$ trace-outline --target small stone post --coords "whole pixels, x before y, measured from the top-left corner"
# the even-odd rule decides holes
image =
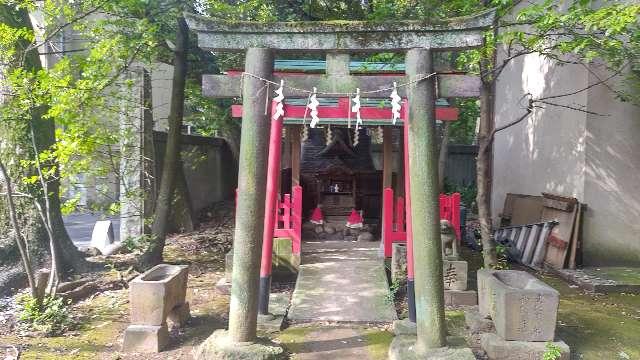
[[[411,213],[412,223],[417,333],[416,354],[423,354],[432,349],[446,346],[444,312],[443,267],[442,263],[439,218],[437,153],[435,145],[435,91],[434,82],[435,76],[409,85],[407,89],[409,108],[409,117],[408,142],[411,184]],[[410,82],[432,73],[432,52],[428,49],[415,48],[408,51],[406,55],[406,71]]]
[[[267,159],[270,123],[269,118],[270,111],[265,108],[269,94],[266,88],[266,83],[252,76],[245,76],[243,80],[243,111],[239,160],[237,207],[235,223],[233,266],[229,323],[229,334],[231,343],[252,342],[256,337],[260,264],[262,243],[267,167]],[[273,52],[268,48],[250,48],[246,50],[245,72],[267,79],[271,77],[273,69]]]

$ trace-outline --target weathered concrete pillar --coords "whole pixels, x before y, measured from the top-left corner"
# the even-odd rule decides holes
[[[259,276],[263,229],[269,133],[270,125],[269,116],[270,112],[265,110],[269,93],[264,82],[252,76],[245,76],[243,83],[243,109],[239,163],[237,206],[235,224],[232,283],[229,322],[229,334],[231,342],[250,342],[256,338],[259,281]],[[273,50],[262,48],[250,48],[246,50],[245,72],[267,79],[272,76],[273,66]]]
[[[426,352],[430,349],[446,346],[445,336],[443,275],[439,221],[439,210],[437,160],[437,153],[435,145],[435,91],[434,82],[435,76],[409,85],[407,89],[409,112],[408,146],[411,183],[410,192],[413,244],[417,335],[416,350],[418,354]],[[411,82],[432,73],[432,55],[429,49],[410,49],[406,55],[406,72]]]
[[[120,180],[119,187],[120,199],[120,242],[130,238],[139,238],[143,233],[145,200],[144,195],[144,166],[145,144],[144,139],[146,120],[148,110],[145,103],[150,95],[150,79],[142,66],[135,66],[129,77],[136,82],[129,101],[123,101],[123,109],[120,121],[120,148],[122,156],[120,162]]]

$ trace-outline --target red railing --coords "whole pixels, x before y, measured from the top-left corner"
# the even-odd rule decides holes
[[[302,186],[294,186],[292,190],[293,196],[290,194],[285,194],[282,201],[278,200],[276,209],[277,209],[275,229],[274,230],[274,237],[288,237],[292,239],[292,252],[295,254],[300,254],[301,248],[302,214]]]
[[[404,197],[398,197],[394,199],[394,191],[390,188],[385,188],[383,192],[383,233],[384,251],[385,257],[391,257],[392,251],[392,243],[397,242],[406,242],[405,205]],[[458,242],[461,238],[460,221],[460,193],[454,193],[450,195],[440,194],[440,218],[448,220],[454,228]]]
[[[290,237],[292,240],[292,250],[294,254],[300,254],[301,248],[302,216],[302,186],[293,186],[293,200],[291,194],[285,194],[283,197],[283,201],[278,200],[276,210],[276,222],[274,228],[274,237]],[[237,188],[235,194],[235,206],[237,209]]]

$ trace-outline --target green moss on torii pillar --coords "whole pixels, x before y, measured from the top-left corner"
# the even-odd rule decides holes
[[[411,184],[411,211],[413,239],[414,269],[417,335],[416,350],[418,354],[425,353],[429,350],[446,346],[446,328],[444,316],[444,301],[442,276],[441,240],[440,242],[437,154],[435,144],[435,96],[434,77],[408,85],[407,92],[409,108],[408,142]],[[432,73],[432,52],[427,49],[410,49],[406,55],[406,73],[411,81]]]
[[[269,93],[264,90],[265,83],[255,77],[245,77],[243,83],[243,115],[241,129],[241,138],[239,164],[237,206],[233,250],[233,266],[230,311],[229,318],[229,334],[231,342],[249,342],[256,340],[259,276],[262,242],[264,209],[266,186],[267,160],[270,122],[265,107]],[[260,48],[248,48],[246,54],[245,71],[264,78],[270,78],[273,70],[273,53],[270,49]]]

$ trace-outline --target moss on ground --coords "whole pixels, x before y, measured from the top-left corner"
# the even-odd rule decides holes
[[[374,330],[368,330],[364,332],[364,336],[367,342],[367,349],[371,359],[374,360],[383,360],[387,359],[388,355],[389,347],[393,339],[394,335],[390,332],[386,331]]]
[[[447,334],[451,336],[466,336],[465,324],[464,311],[462,310],[447,310],[445,313],[445,320],[447,328]]]
[[[21,344],[22,350],[21,359],[91,359],[100,358],[102,354],[119,350],[119,345],[115,343],[117,337],[127,325],[124,319],[127,313],[127,293],[123,290],[109,292],[109,296],[105,295],[94,298],[92,301],[79,304],[73,312],[83,314],[77,330],[58,337],[38,338],[12,336],[0,340],[13,344]]]
[[[311,332],[315,330],[314,328],[302,326],[303,327],[290,327],[286,329],[279,334],[277,338],[282,345],[285,346],[289,353],[297,353],[301,352],[304,348],[304,341],[306,336]]]
[[[602,268],[595,268],[585,269],[584,272],[586,274],[598,277],[615,281],[621,284],[640,285],[640,268],[618,267],[604,267]]]
[[[560,293],[560,303],[558,315],[557,337],[566,342],[571,348],[572,358],[577,359],[640,359],[640,295],[630,294],[613,294],[607,295],[586,293],[576,288],[569,287],[563,280],[556,277],[546,275],[540,276],[543,281],[557,289]]]

